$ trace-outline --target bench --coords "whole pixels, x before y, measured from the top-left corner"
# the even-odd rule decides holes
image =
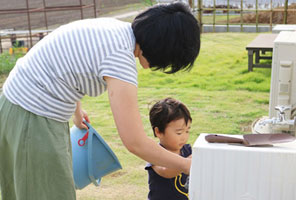
[[[246,49],[248,52],[248,71],[253,71],[253,68],[271,68],[271,64],[264,64],[260,63],[260,60],[272,60],[272,56],[265,56],[265,53],[268,52],[272,52],[273,50],[273,43],[278,34],[259,34],[252,42],[247,45]],[[255,64],[254,61],[254,54],[255,56]]]

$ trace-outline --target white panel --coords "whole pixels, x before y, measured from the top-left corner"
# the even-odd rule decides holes
[[[296,200],[296,142],[277,145],[270,147],[247,147],[234,145],[207,143],[204,138],[206,134],[201,134],[194,144],[193,149],[192,163],[190,175],[189,192],[190,200]],[[234,137],[241,137],[241,135],[237,135]]]
[[[274,42],[272,66],[271,85],[270,90],[269,113],[269,118],[276,117],[278,112],[275,110],[275,106],[282,105],[291,106],[293,110],[296,105],[296,68],[295,70],[296,64],[296,32],[283,31],[279,33],[278,37],[276,38]],[[290,112],[287,112],[287,119],[290,119]]]

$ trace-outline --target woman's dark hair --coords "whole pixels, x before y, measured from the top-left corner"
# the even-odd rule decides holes
[[[167,98],[162,100],[161,100],[154,104],[150,110],[149,114],[150,120],[151,125],[155,136],[155,130],[156,126],[158,128],[160,132],[164,133],[166,127],[170,122],[184,118],[185,122],[187,126],[188,121],[192,122],[192,119],[189,111],[185,105],[181,102],[175,99],[171,98]]]
[[[156,5],[141,13],[135,18],[132,24],[132,28],[137,42],[139,44],[144,56],[149,63],[152,70],[161,70],[167,73],[174,73],[182,69],[187,70],[191,69],[195,60],[199,53],[200,47],[200,30],[198,22],[191,12],[190,7],[180,1],[175,3]]]

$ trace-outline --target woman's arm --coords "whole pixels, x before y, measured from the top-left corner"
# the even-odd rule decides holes
[[[173,178],[177,176],[181,173],[182,173],[182,171],[175,169],[168,168],[159,166],[152,165],[153,170],[159,175],[165,178]],[[192,155],[190,155],[186,158],[192,158]]]
[[[141,158],[154,165],[166,167],[179,170],[184,173],[189,174],[191,162],[191,159],[185,158],[173,153],[166,150],[159,145],[152,139],[148,137],[144,131],[144,128],[141,120],[140,113],[138,109],[137,94],[137,87],[133,85],[117,79],[109,77],[104,77],[107,83],[109,98],[110,103],[114,118],[117,128],[118,132],[123,143],[129,151]]]
[[[172,178],[177,176],[182,173],[182,171],[175,169],[168,168],[164,167],[158,166],[153,165],[152,167],[155,172],[162,177],[167,178]]]

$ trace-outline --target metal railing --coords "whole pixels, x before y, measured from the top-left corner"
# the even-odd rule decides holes
[[[284,0],[284,6],[280,6],[274,7],[273,0],[270,0],[268,7],[263,9],[259,7],[259,1],[255,0],[255,5],[248,4],[250,5],[247,8],[245,0],[240,0],[239,6],[234,6],[230,4],[230,0],[227,0],[226,4],[222,5],[217,5],[217,1],[213,0],[211,6],[207,7],[203,5],[203,0],[195,0],[193,6],[193,10],[196,11],[199,22],[202,27],[206,24],[209,25],[213,25],[213,32],[215,32],[215,27],[217,24],[217,13],[223,13],[226,17],[226,21],[222,22],[227,26],[227,33],[229,30],[229,26],[232,24],[236,24],[240,25],[241,32],[243,29],[244,25],[249,24],[255,24],[257,33],[260,24],[269,24],[271,31],[274,24],[273,19],[275,13],[280,12],[283,14],[283,18],[280,24],[288,24],[288,16],[290,12],[292,14],[296,12],[296,1],[294,2],[295,4],[294,8],[289,8],[289,0]],[[269,23],[260,23],[259,18],[260,14],[265,13],[269,13]],[[255,15],[255,22],[251,23],[243,20],[247,14],[251,14]],[[235,23],[230,21],[230,17],[234,12],[237,16],[239,14],[240,21]],[[205,17],[205,14],[211,15],[213,19],[212,18],[212,23],[206,22],[202,19]],[[296,20],[296,13],[295,18]]]
[[[5,30],[0,32],[0,53],[4,52],[3,51],[2,44],[2,40],[5,39],[10,39],[12,43],[18,38],[27,38],[29,41],[27,45],[28,50],[29,49],[34,45],[33,42],[33,38],[39,37],[39,38],[43,37],[43,34],[46,34],[51,31],[48,27],[48,18],[47,14],[48,12],[59,11],[67,11],[72,10],[70,11],[79,10],[80,12],[80,18],[82,19],[84,18],[83,9],[92,8],[93,8],[93,16],[96,17],[96,0],[93,0],[93,4],[84,5],[81,0],[79,0],[79,4],[59,6],[47,6],[46,4],[46,0],[42,0],[43,7],[33,8],[31,8],[29,4],[29,0],[25,0],[26,6],[25,8],[4,9],[0,9],[0,16],[15,14],[26,14],[27,27],[26,31],[21,32],[10,30],[5,31]],[[32,32],[31,15],[35,13],[43,13],[45,30],[41,30],[37,33],[33,31]],[[39,26],[42,27],[41,23]]]

